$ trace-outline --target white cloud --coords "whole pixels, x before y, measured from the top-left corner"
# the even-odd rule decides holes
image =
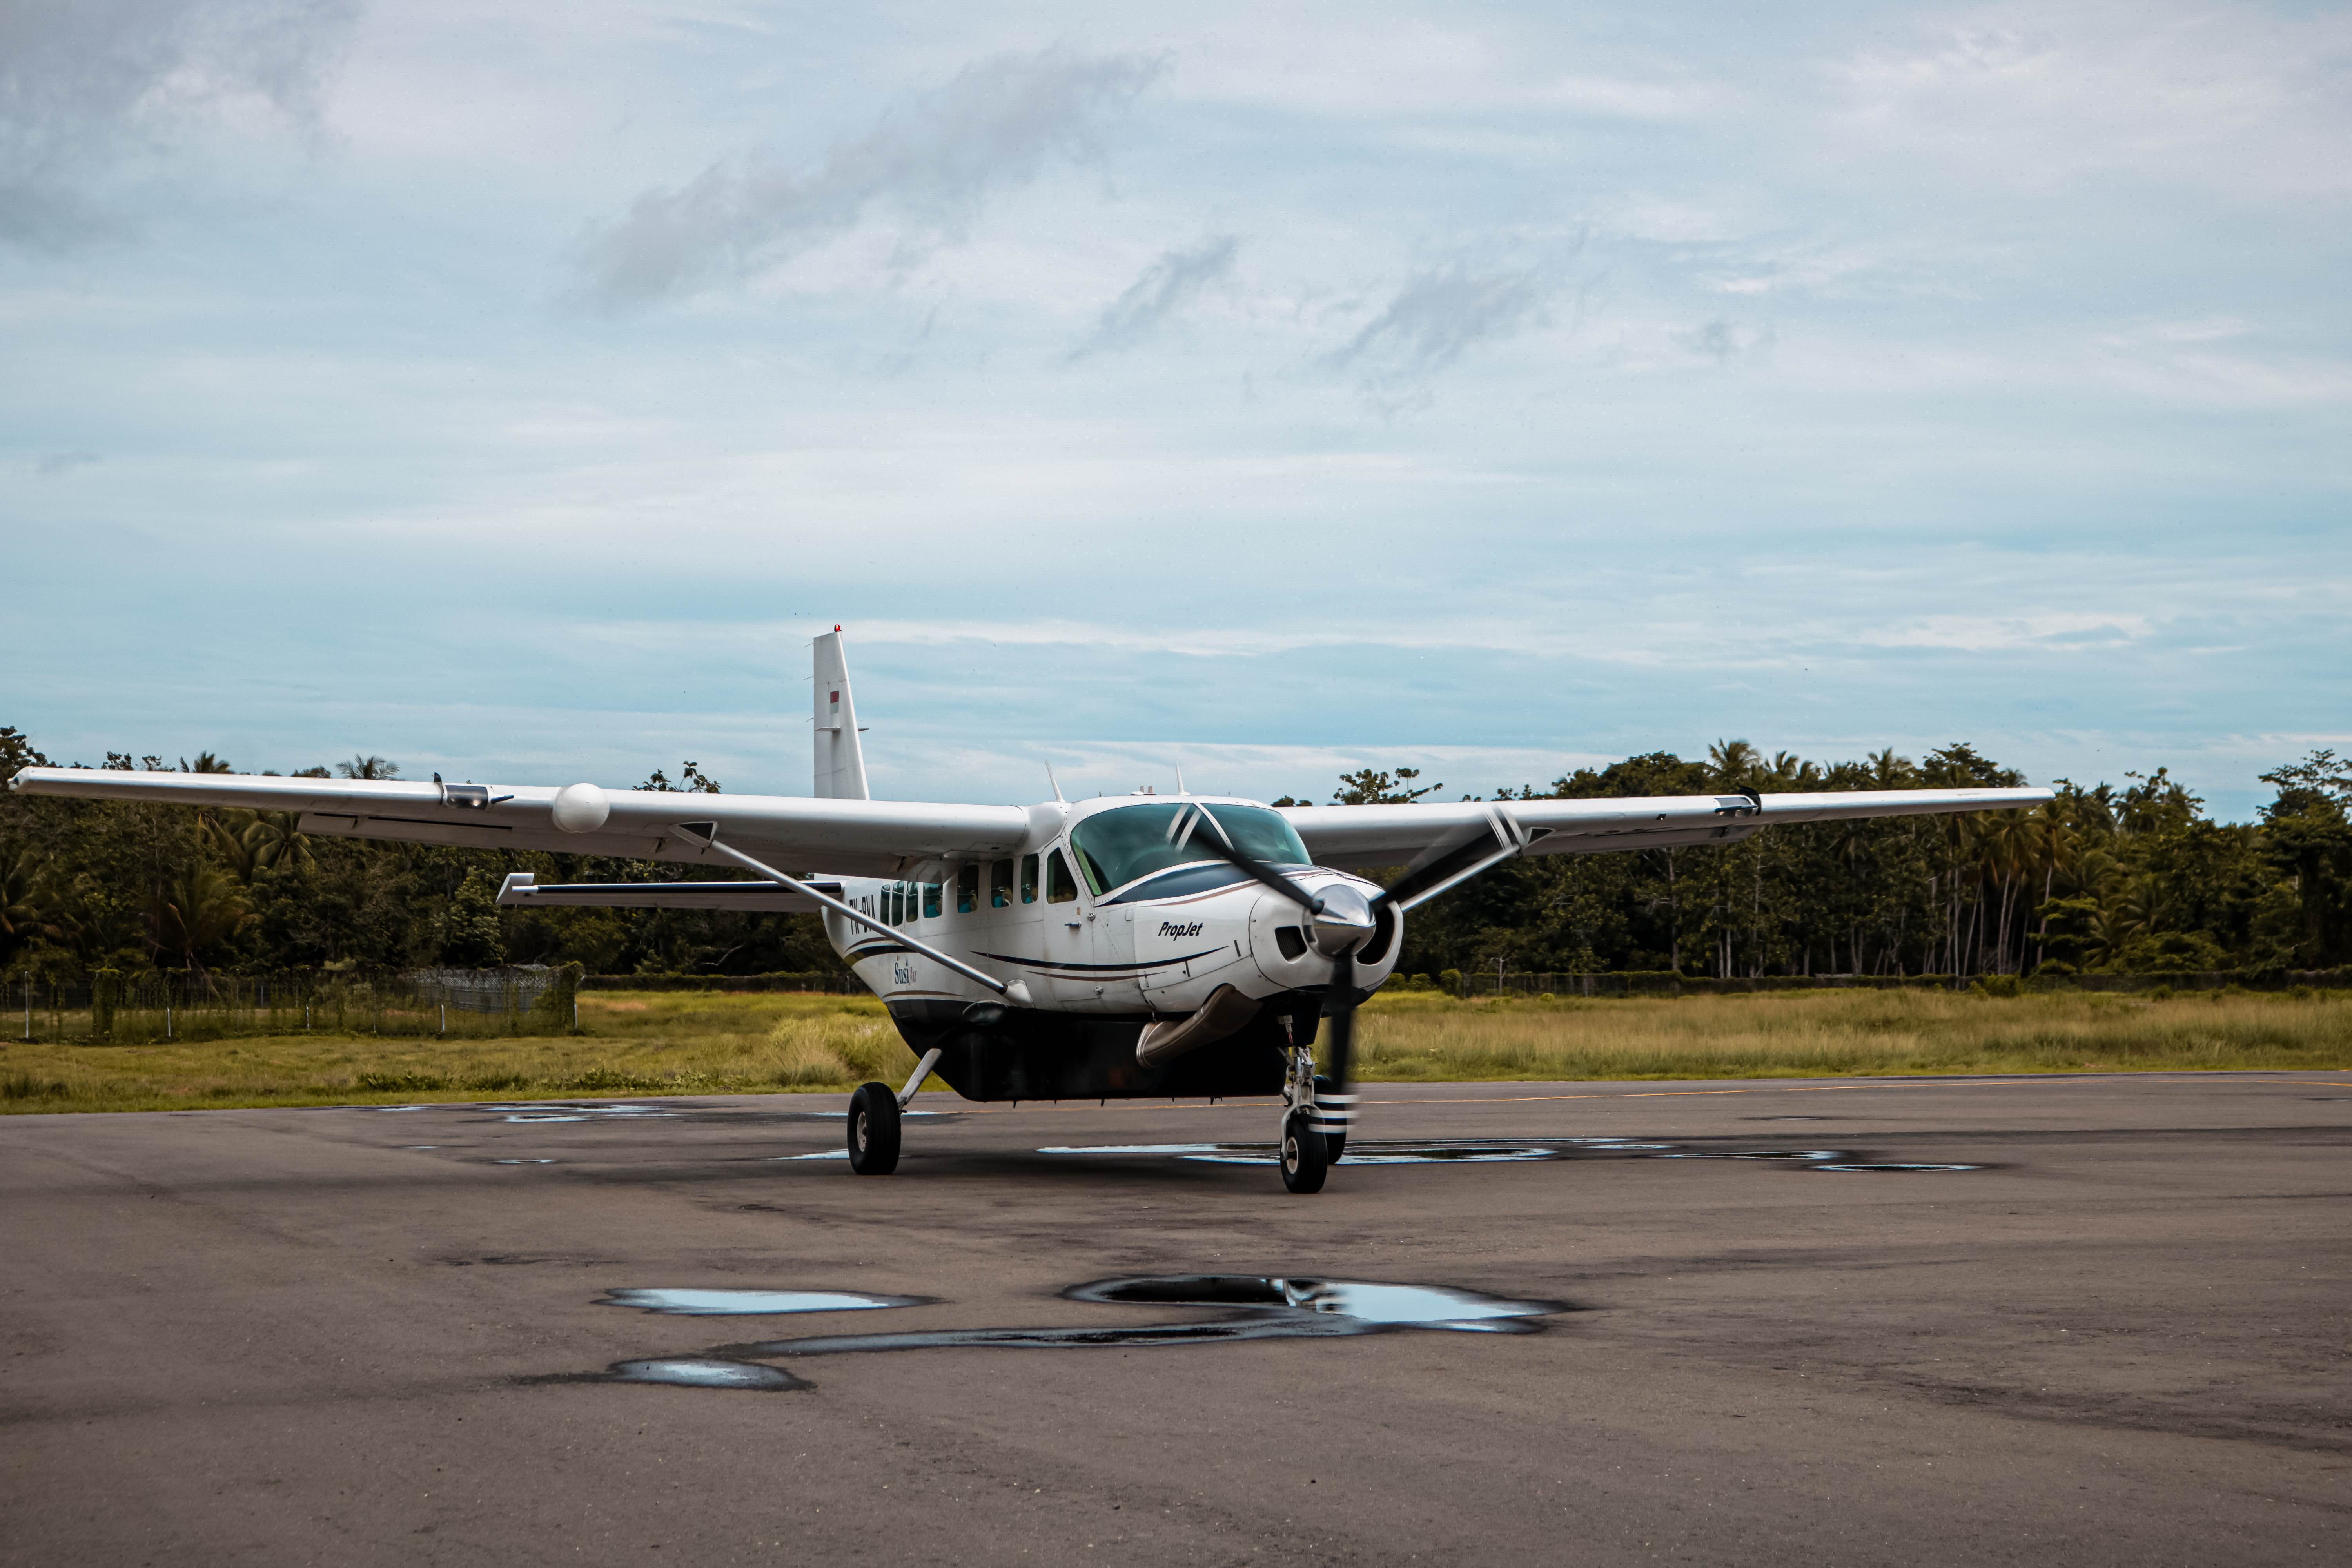
[[[1478,272],[1458,264],[1448,268],[1418,271],[1407,278],[1380,314],[1325,359],[1326,364],[1354,378],[1370,405],[1391,412],[1424,405],[1432,395],[1432,382],[1475,345],[1508,339],[1546,321],[1546,305],[1556,286],[1535,268]]]
[[[169,155],[206,121],[262,120],[309,127],[316,121],[323,82],[348,38],[361,0],[74,0],[69,4],[9,0],[0,5],[0,242],[53,249],[124,232],[130,222],[106,190],[109,179],[128,159]]]
[[[1845,89],[1854,153],[1871,157],[1922,153],[1968,164],[1971,179],[2049,189],[2083,178],[2125,171],[2166,184],[2337,198],[2352,191],[2352,170],[2341,154],[2352,111],[2343,83],[2352,58],[2352,16],[2338,7],[2209,6],[2188,0],[2077,0],[2071,4],[2034,0],[1922,14],[1915,42],[1855,50],[1832,68]]]
[[[2011,649],[2061,650],[2117,646],[2147,637],[2153,630],[2148,617],[2139,615],[2095,612],[2049,611],[2009,616],[1940,615],[1926,616],[1913,622],[1859,634],[1855,639],[1866,646],[1888,647],[1933,647],[1980,652]]]
[[[1072,358],[1131,347],[1197,300],[1204,290],[1233,277],[1239,241],[1234,235],[1212,236],[1194,245],[1169,249],[1147,268],[1129,288],[1102,312],[1090,334],[1068,356]]]
[[[1167,58],[1149,54],[1091,56],[1057,47],[1035,54],[1001,56],[970,64],[941,87],[911,98],[856,139],[838,143],[813,168],[793,168],[760,151],[713,165],[684,186],[644,192],[622,217],[593,234],[586,247],[587,286],[592,295],[611,303],[640,302],[690,290],[719,277],[750,275],[877,216],[894,224],[898,246],[911,250],[962,237],[989,196],[1032,180],[1051,160],[1097,161],[1104,121],[1167,74]]]

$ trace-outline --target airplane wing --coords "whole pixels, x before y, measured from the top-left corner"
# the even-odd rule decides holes
[[[1058,824],[1059,809],[875,800],[606,790],[592,784],[515,786],[28,767],[10,785],[27,793],[299,813],[300,830],[317,835],[735,866],[705,841],[715,835],[728,846],[783,869],[886,877],[920,877],[949,858],[1008,856],[1033,832]],[[2023,788],[1535,800],[1280,808],[1318,863],[1347,869],[1407,864],[1418,871],[1490,864],[1511,854],[1547,855],[1736,842],[1771,824],[2026,807],[2054,798],[2048,789]],[[710,891],[726,884],[614,884],[640,898],[750,900],[754,893]],[[517,902],[589,901],[549,888],[517,894]],[[771,892],[779,908],[810,907],[814,901]],[[751,908],[749,901],[698,906]],[[656,886],[699,890],[656,893]]]
[[[303,833],[494,849],[532,850],[735,867],[701,841],[714,833],[726,844],[782,869],[897,878],[949,857],[1010,855],[1030,831],[1030,813],[1019,807],[740,795],[607,790],[593,785],[490,785],[36,767],[19,771],[10,787],[27,793],[298,813]]]
[[[1468,864],[1518,855],[1575,854],[1736,842],[1766,826],[1864,817],[1941,814],[2029,807],[2055,798],[2042,788],[1980,788],[1951,790],[1869,791],[1768,795],[1739,793],[1698,796],[1528,800],[1280,808],[1318,865],[1346,869],[1405,864],[1417,870],[1452,860]]]

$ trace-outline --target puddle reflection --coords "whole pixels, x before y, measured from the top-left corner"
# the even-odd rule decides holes
[[[814,1385],[781,1369],[748,1363],[701,1357],[688,1357],[631,1361],[615,1363],[606,1373],[582,1380],[663,1384],[686,1387],[770,1391],[805,1389]]]
[[[1539,1319],[1573,1309],[1559,1301],[1514,1300],[1454,1288],[1370,1281],[1213,1275],[1181,1275],[1100,1280],[1065,1291],[1066,1299],[1090,1302],[1223,1310],[1227,1315],[1207,1321],[1154,1324],[1013,1327],[803,1337],[719,1347],[715,1355],[761,1358],[971,1347],[1048,1349],[1112,1346],[1137,1347],[1303,1337],[1349,1337],[1404,1329],[1450,1331],[1525,1333],[1540,1330]]]
[[[668,1288],[631,1288],[610,1289],[597,1304],[626,1307],[661,1314],[696,1316],[748,1315],[884,1309],[925,1304],[927,1298],[842,1291],[795,1291],[742,1289]]]
[[[1862,1158],[1857,1151],[1818,1149],[1701,1149],[1675,1143],[1609,1138],[1528,1140],[1349,1141],[1342,1163],[1345,1166],[1498,1163],[1583,1159],[1733,1160],[1783,1163],[1805,1170],[1832,1172],[1961,1172],[1986,1169],[1978,1164],[1874,1162]],[[1036,1152],[1059,1156],[1155,1156],[1220,1164],[1266,1165],[1276,1163],[1276,1151],[1272,1144],[1189,1142],[1183,1143],[1047,1146]],[[843,1155],[802,1155],[790,1158],[846,1158]]]

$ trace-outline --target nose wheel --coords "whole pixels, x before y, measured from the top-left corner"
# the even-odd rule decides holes
[[[1307,1113],[1294,1112],[1285,1119],[1282,1136],[1280,1163],[1284,1184],[1287,1191],[1301,1194],[1318,1193],[1324,1184],[1328,1167],[1328,1156],[1325,1136],[1314,1129]]]

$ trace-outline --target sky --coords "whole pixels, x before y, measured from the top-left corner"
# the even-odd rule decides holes
[[[0,716],[59,761],[212,751],[257,772],[378,752],[415,776],[626,785],[690,757],[731,791],[807,792],[810,636],[843,625],[877,795],[998,802],[1148,785],[1326,797],[1342,769],[1416,765],[1449,796],[1551,781],[1577,765],[1735,738],[1824,761],[1966,742],[2041,782],[2172,770],[2227,818],[2256,812],[2262,771],[2352,735],[2352,6],[2307,5],[1643,5],[508,4],[501,0],[0,0]]]

